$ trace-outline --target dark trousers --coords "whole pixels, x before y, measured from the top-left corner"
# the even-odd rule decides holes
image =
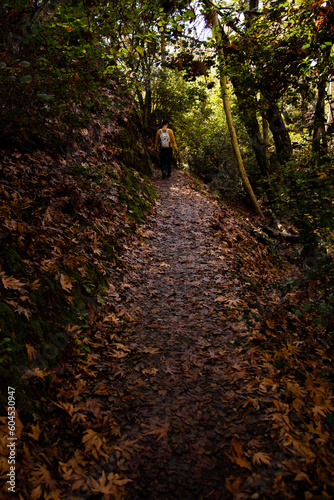
[[[172,148],[162,148],[160,151],[160,165],[162,173],[167,173],[167,177],[171,177],[172,153]]]

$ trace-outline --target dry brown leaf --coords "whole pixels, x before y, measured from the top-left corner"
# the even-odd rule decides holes
[[[100,456],[109,457],[102,449],[102,447],[105,443],[105,438],[98,433],[92,429],[87,429],[84,433],[82,440],[83,445],[84,444],[86,452],[91,452],[96,459],[100,459]]]
[[[30,436],[33,439],[37,441],[39,440],[39,438],[41,431],[39,424],[39,422],[37,422],[37,424],[32,426],[31,428],[32,432],[31,433],[27,433],[29,437]]]
[[[143,374],[153,375],[154,376],[158,373],[158,369],[157,369],[154,367],[150,368],[147,368],[143,370],[142,371]]]
[[[271,463],[271,459],[270,455],[262,452],[258,452],[254,454],[252,458],[252,463],[255,465],[259,465],[264,464],[268,465]]]
[[[65,275],[61,274],[60,275],[60,280],[61,286],[65,291],[69,292],[73,287],[73,279]]]
[[[15,310],[19,315],[23,315],[29,320],[32,314],[30,310],[22,307],[23,306],[18,306]]]
[[[29,360],[35,359],[36,357],[36,351],[34,347],[28,344],[25,344],[25,348],[26,347]]]
[[[132,481],[129,479],[122,479],[118,474],[110,473],[107,478],[104,471],[103,471],[101,476],[99,480],[95,480],[94,478],[91,478],[92,490],[93,493],[97,493],[112,494],[115,498],[119,498],[118,493],[116,486],[122,486]]]
[[[155,428],[152,430],[143,434],[144,436],[149,435],[158,435],[158,441],[167,435],[170,425],[169,421],[166,419],[164,423],[159,426],[159,425]],[[151,427],[148,425],[144,424],[144,427]]]
[[[21,289],[26,285],[15,278],[10,276],[6,276],[4,272],[0,272],[0,278],[5,289],[12,289],[16,290]]]
[[[302,471],[298,473],[294,479],[294,481],[307,481],[311,486],[312,484],[312,483],[308,475]]]
[[[233,437],[231,446],[232,448],[232,455],[227,455],[230,459],[232,461],[241,467],[246,468],[252,471],[252,467],[250,463],[247,459],[243,450],[241,443],[234,438]]]

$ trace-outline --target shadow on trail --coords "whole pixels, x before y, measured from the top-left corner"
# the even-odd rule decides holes
[[[230,494],[226,488],[225,480],[235,468],[227,456],[232,438],[249,431],[248,439],[265,431],[259,427],[257,412],[243,409],[247,404],[247,396],[242,384],[242,363],[237,360],[238,335],[231,327],[226,303],[232,292],[237,293],[232,271],[227,270],[231,248],[222,246],[213,229],[219,213],[218,207],[212,200],[191,189],[180,172],[169,180],[156,180],[156,187],[160,194],[154,215],[150,217],[142,232],[142,243],[125,256],[129,272],[124,283],[130,291],[132,309],[136,311],[137,319],[126,326],[122,333],[134,346],[131,358],[127,356],[121,366],[126,373],[120,381],[118,390],[124,394],[116,412],[122,423],[122,415],[127,415],[132,425],[121,426],[122,442],[127,441],[132,444],[120,449],[127,462],[127,475],[131,470],[137,478],[127,486],[130,498],[174,499],[229,498]]]

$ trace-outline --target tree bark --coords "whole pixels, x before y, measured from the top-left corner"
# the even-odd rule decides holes
[[[256,117],[252,119],[252,120],[245,124],[246,128],[251,139],[252,143],[253,150],[262,176],[266,177],[268,175],[269,171],[268,163],[268,159],[266,151],[266,144],[261,135],[259,124]]]
[[[327,152],[327,144],[325,126],[325,104],[326,88],[327,80],[322,79],[318,84],[318,92],[317,99],[314,116],[313,127],[312,149],[313,153],[319,153],[320,151]]]
[[[223,102],[225,114],[231,141],[245,190],[256,212],[263,218],[263,213],[258,203],[247,175],[243,162],[234,125],[228,97],[227,84],[227,80],[225,72],[225,63],[224,54],[221,45],[221,35],[219,30],[220,28],[218,18],[218,14],[214,12],[213,24],[216,32],[216,48],[218,59],[220,75],[220,86],[221,86]],[[212,3],[208,0],[204,0],[206,7],[212,10]]]
[[[263,140],[265,147],[265,154],[268,159],[268,155],[269,151],[268,152],[269,144],[269,126],[268,122],[265,117],[262,117],[262,122],[263,136]]]
[[[146,83],[145,99],[145,103],[144,120],[145,125],[147,125],[151,113],[152,105],[152,94],[151,83],[149,82]]]
[[[317,87],[318,91],[313,123],[313,128],[312,149],[313,153],[317,153],[321,152],[328,153],[328,148],[325,125],[325,103],[326,93],[329,71],[329,60],[332,46],[328,46],[322,52],[322,61],[321,65],[323,69],[320,74]]]
[[[256,108],[252,104],[250,96],[243,96],[234,83],[232,78],[232,83],[234,87],[234,91],[239,103],[239,107],[242,117],[242,119],[251,142],[254,154],[261,173],[264,177],[268,175],[269,171],[267,154],[266,153],[266,144],[262,138],[260,128],[256,114]]]
[[[161,38],[161,61],[163,66],[165,65],[166,61],[166,40],[164,34],[165,33],[162,33]]]
[[[269,127],[272,133],[275,144],[277,156],[280,163],[283,164],[289,160],[292,155],[292,146],[289,134],[284,122],[281,114],[277,106],[273,105],[268,108],[267,113],[267,118],[269,125]]]

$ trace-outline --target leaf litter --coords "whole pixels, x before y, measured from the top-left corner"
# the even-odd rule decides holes
[[[333,430],[332,348],[321,325],[316,324],[310,311],[298,317],[292,308],[303,299],[298,291],[285,294],[278,285],[299,272],[294,262],[282,256],[279,263],[250,230],[256,222],[218,204],[210,193],[195,191],[190,176],[176,171],[172,180],[162,181],[156,176],[153,182],[159,194],[154,211],[124,246],[122,261],[110,282],[108,301],[91,308],[88,336],[83,341],[78,329],[65,358],[50,372],[52,379],[47,397],[43,397],[43,411],[38,420],[23,427],[17,458],[17,487],[20,499],[153,499],[160,500],[183,499],[332,498],[334,490]],[[6,425],[3,417],[0,431],[2,480],[6,478]],[[1,273],[4,287],[24,290],[24,284]],[[60,274],[61,287],[70,293],[72,284],[68,276]],[[92,234],[92,251],[98,254],[97,236]],[[34,347],[28,346],[30,357],[34,356]],[[3,498],[9,498],[4,487]]]

